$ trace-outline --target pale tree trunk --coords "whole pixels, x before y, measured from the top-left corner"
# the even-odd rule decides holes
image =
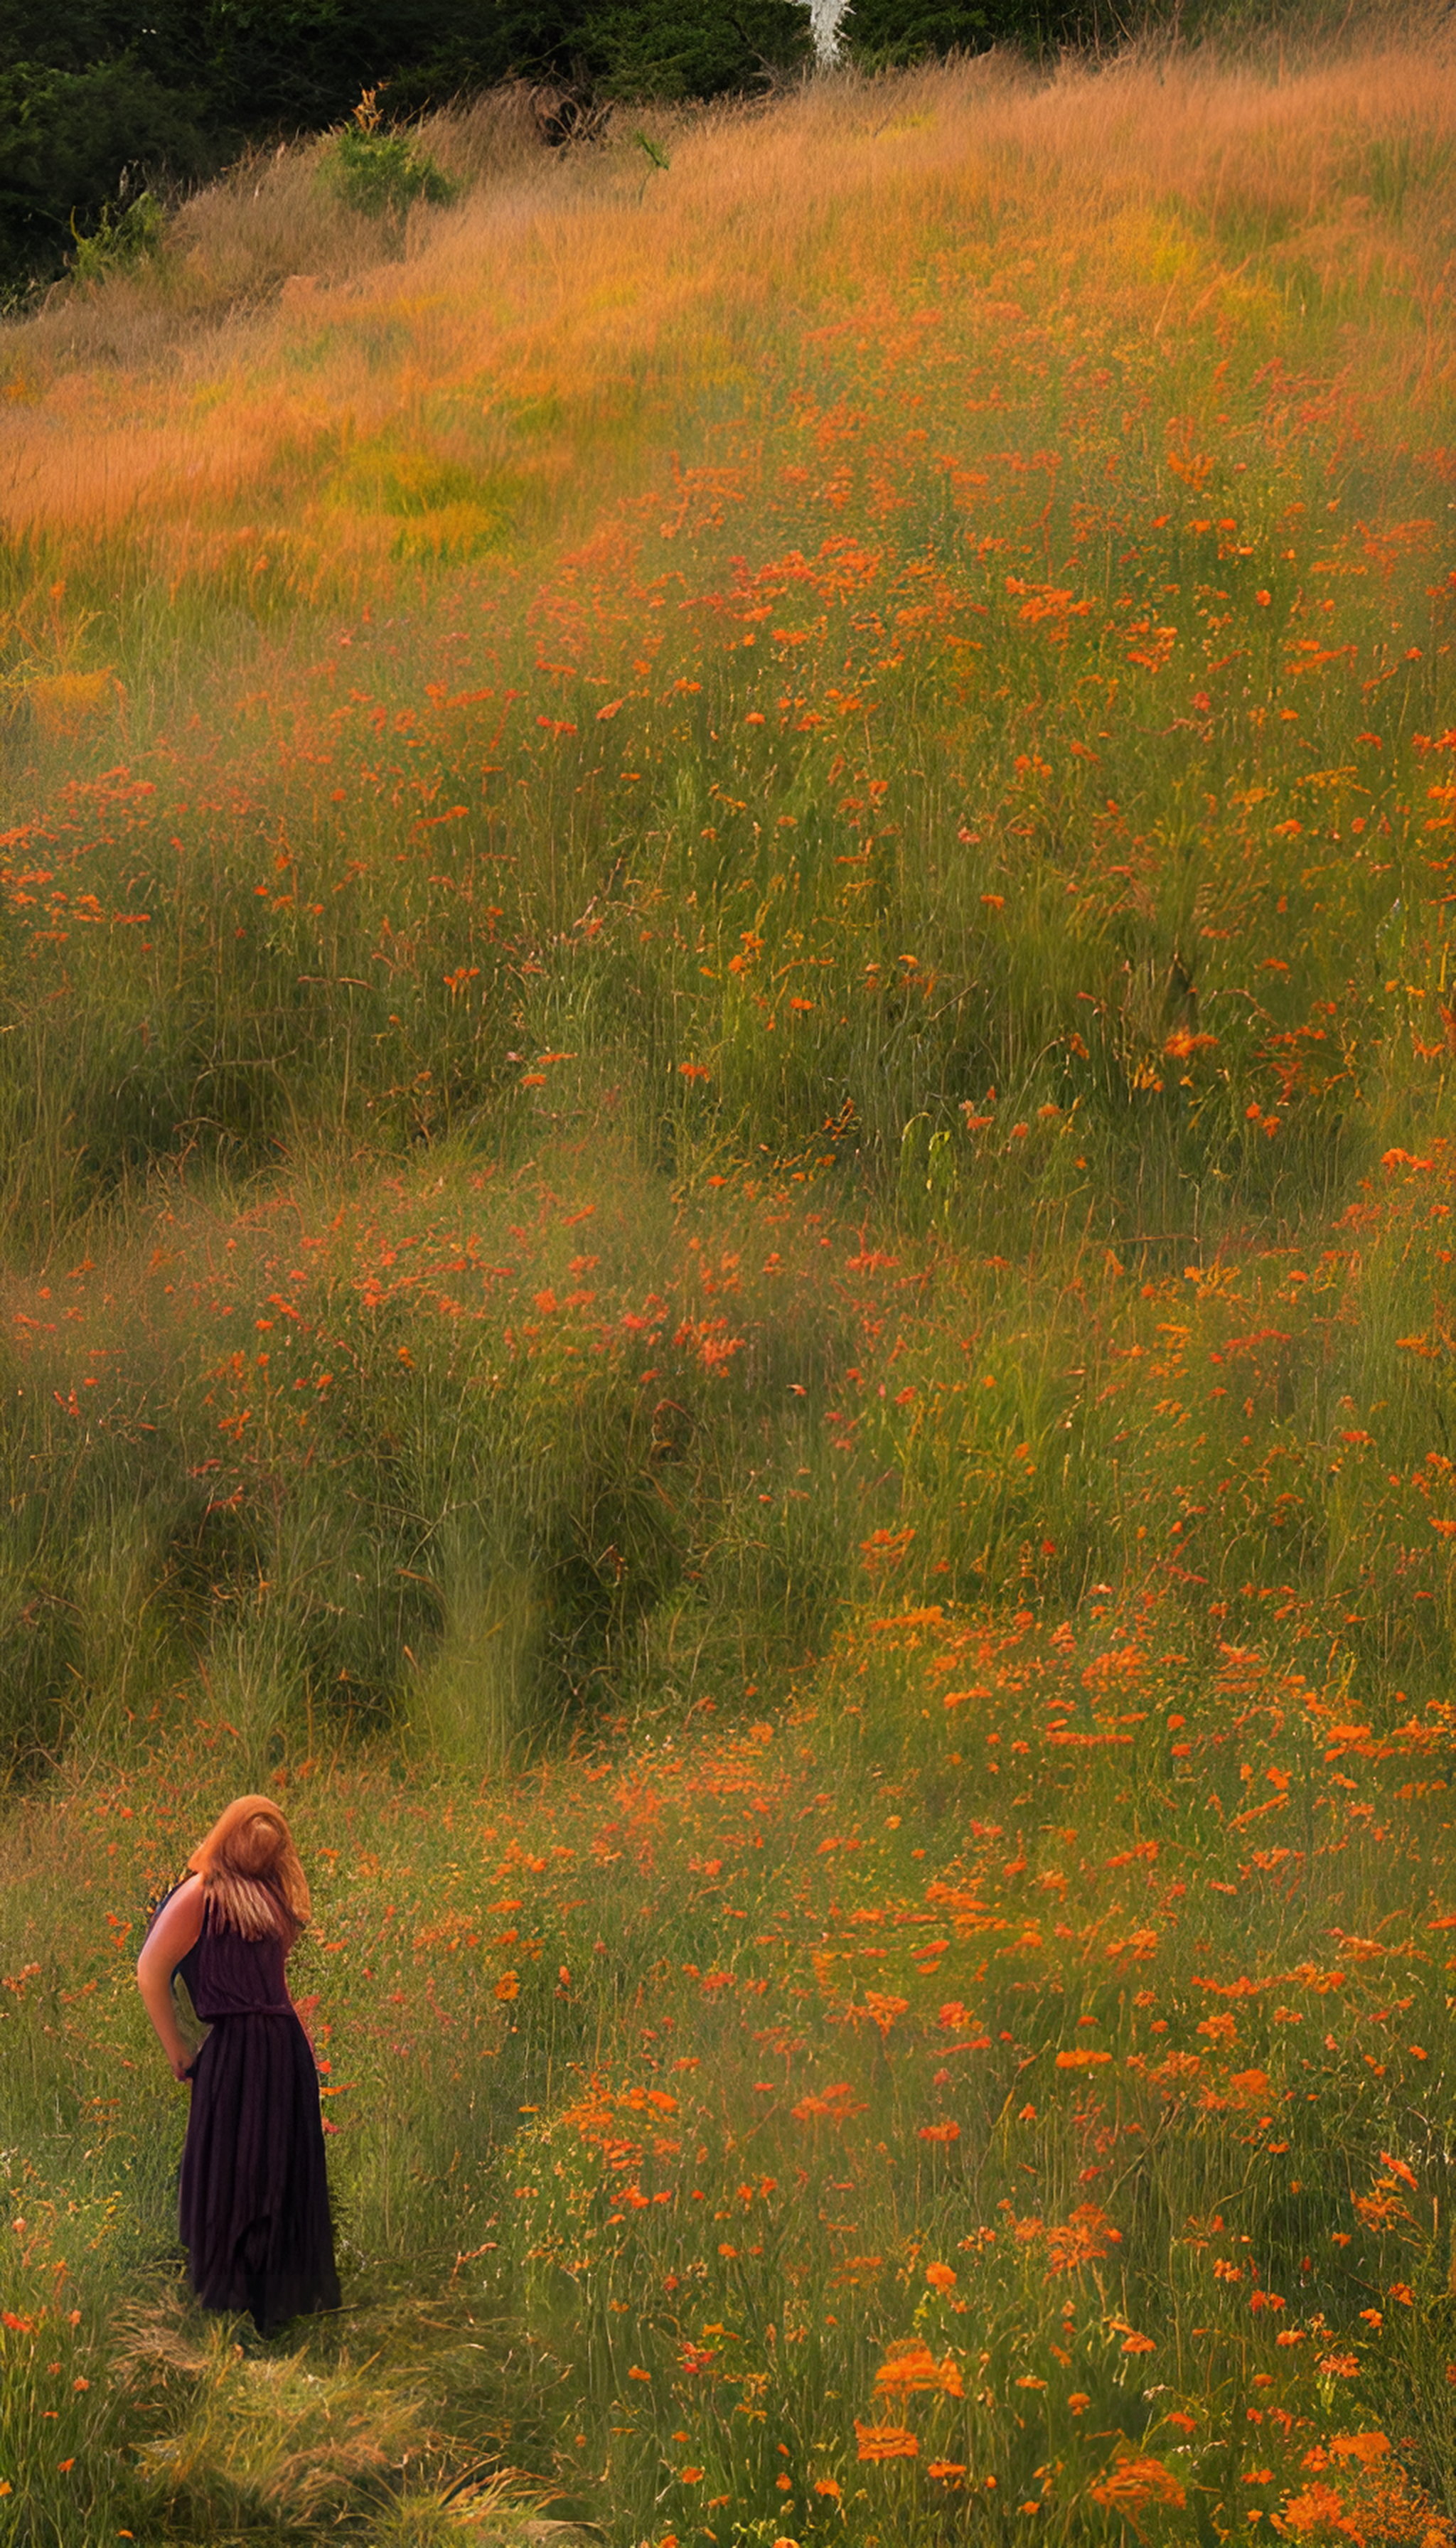
[[[799,0],[808,10],[817,68],[827,68],[836,64],[844,57],[840,32],[846,18],[853,13],[849,0]]]

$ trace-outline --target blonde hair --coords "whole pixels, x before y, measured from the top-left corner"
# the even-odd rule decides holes
[[[248,1794],[231,1801],[188,1861],[189,1869],[201,1875],[205,1899],[218,1923],[250,1939],[277,1935],[289,1943],[309,1922],[312,1907],[308,1884],[286,1817],[266,1795]]]

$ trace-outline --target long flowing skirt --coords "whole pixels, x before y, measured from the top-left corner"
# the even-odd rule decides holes
[[[307,2035],[292,2013],[226,2016],[215,2023],[194,2064],[191,2111],[181,2168],[180,2229],[194,2288],[205,2307],[250,2312],[261,2333],[270,2333],[298,2314],[339,2306],[317,2074]]]

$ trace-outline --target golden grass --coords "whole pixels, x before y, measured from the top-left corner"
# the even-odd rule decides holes
[[[599,151],[561,156],[530,149],[523,104],[442,122],[438,155],[480,180],[457,208],[413,213],[403,258],[363,263],[370,226],[319,201],[310,152],[240,174],[184,210],[175,228],[179,307],[271,295],[269,305],[191,338],[158,318],[151,286],[123,280],[11,330],[3,519],[10,529],[215,528],[222,508],[260,505],[270,522],[311,515],[322,444],[424,423],[442,402],[460,410],[459,436],[477,443],[480,419],[554,394],[560,409],[533,463],[555,490],[578,479],[592,510],[656,457],[651,422],[745,380],[762,333],[856,310],[867,318],[935,237],[1004,248],[1004,295],[1038,304],[1089,289],[1131,328],[1168,340],[1215,308],[1233,323],[1309,271],[1384,306],[1352,319],[1346,361],[1357,398],[1440,403],[1452,376],[1444,318],[1456,222],[1447,190],[1409,182],[1443,159],[1456,137],[1456,51],[1434,38],[1277,75],[1191,55],[1148,55],[1040,81],[997,55],[888,82],[825,81],[759,109],[657,116],[674,163],[666,176],[649,169],[623,122]],[[617,450],[610,428],[641,404],[647,428]]]

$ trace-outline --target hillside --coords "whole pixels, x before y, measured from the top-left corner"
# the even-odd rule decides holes
[[[525,2539],[533,2504],[621,2543],[1285,2538],[1422,2543],[1456,2538],[1451,2247],[1444,2213],[1453,1592],[1451,980],[1454,56],[1424,42],[1223,62],[1169,46],[1042,79],[1002,58],[810,86],[758,107],[623,111],[591,147],[544,151],[508,96],[426,129],[457,198],[372,221],[319,191],[319,144],[246,167],[180,215],[161,262],[66,297],[2,337],[5,1399],[0,1718],[7,1763],[0,2138],[11,2179],[0,2497],[17,2539]],[[345,2315],[245,2353],[181,2310],[169,2257],[179,2113],[130,1981],[144,1904],[233,1788],[286,1795],[317,1884],[307,1988],[322,1991]]]

